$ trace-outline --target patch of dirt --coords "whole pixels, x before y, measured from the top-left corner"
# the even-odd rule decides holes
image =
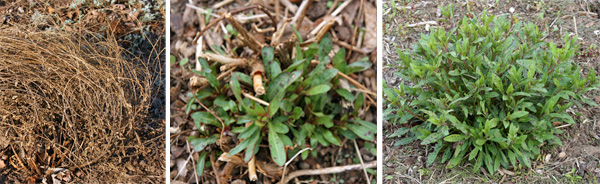
[[[516,20],[527,22],[533,22],[540,26],[541,31],[550,32],[545,40],[561,44],[564,33],[579,36],[580,51],[574,59],[586,74],[591,70],[600,71],[600,51],[598,47],[600,36],[600,24],[598,10],[600,1],[496,1],[492,0],[484,1],[454,1],[450,0],[434,1],[384,1],[383,19],[384,23],[383,47],[383,78],[388,86],[395,87],[403,82],[395,75],[398,59],[396,50],[406,51],[412,49],[412,44],[417,42],[421,34],[427,34],[426,25],[410,27],[406,25],[428,21],[436,21],[439,25],[429,25],[447,28],[453,25],[447,22],[440,22],[440,8],[450,4],[454,4],[455,12],[454,21],[459,21],[465,16],[479,16],[484,10],[489,15],[507,15]],[[563,128],[566,132],[559,136],[564,146],[545,147],[540,156],[530,170],[489,174],[471,173],[469,165],[449,170],[442,165],[425,166],[427,154],[434,148],[428,147],[423,147],[417,143],[413,143],[398,147],[393,145],[402,138],[388,138],[392,133],[404,125],[393,125],[384,120],[384,178],[384,183],[438,183],[442,181],[449,182],[507,182],[511,183],[530,182],[552,183],[579,182],[597,182],[600,177],[599,157],[598,152],[600,145],[600,108],[586,106],[581,108],[575,107],[569,110],[576,122],[575,126]],[[595,90],[585,95],[600,102],[600,93]],[[392,6],[391,2],[396,2],[396,9]],[[577,181],[575,176],[581,176]],[[510,12],[513,7],[514,12]],[[544,161],[548,157],[548,162]]]
[[[171,182],[194,183],[217,183],[215,172],[232,171],[226,178],[226,182],[241,183],[250,183],[246,166],[231,168],[231,164],[217,160],[221,152],[216,145],[207,147],[214,160],[206,159],[214,167],[207,167],[202,174],[196,173],[195,165],[200,155],[187,144],[186,138],[191,135],[197,136],[200,134],[192,118],[185,111],[187,103],[195,91],[189,86],[191,78],[195,75],[192,70],[196,70],[197,44],[194,40],[197,33],[226,13],[261,4],[277,20],[275,24],[280,27],[285,20],[295,16],[301,3],[286,5],[282,3],[277,5],[272,1],[238,0],[222,5],[220,1],[198,1],[172,0],[171,5],[171,91],[171,159]],[[372,91],[376,91],[376,8],[374,0],[351,1],[338,13],[332,28],[328,31],[334,39],[333,48],[335,53],[341,48],[346,48],[346,60],[351,63],[365,59],[373,63],[370,69],[349,76]],[[336,166],[344,166],[360,163],[352,140],[342,140],[341,146],[319,146],[315,148],[317,156],[310,155],[304,160],[297,158],[288,165],[286,173],[304,169],[318,169]],[[233,35],[235,31],[229,26],[227,21],[220,21],[203,34],[203,49],[237,58],[252,55],[250,49],[241,47],[240,39]],[[310,32],[316,29],[318,25],[330,18],[336,7],[341,6],[344,1],[334,1],[338,4],[329,6],[333,1],[316,0],[311,3],[297,31],[304,41],[314,37]],[[342,181],[348,183],[366,183],[365,175],[362,170],[354,170],[336,174],[326,174],[299,177],[293,181],[307,183]],[[273,43],[273,23],[270,18],[265,16],[240,22],[260,43]],[[270,158],[265,138],[260,146],[262,150],[257,153],[257,162],[263,161],[277,171],[282,171],[283,167],[276,166]],[[376,157],[367,148],[374,148],[374,142],[357,141],[364,162],[376,161]],[[255,8],[237,12],[234,17],[241,20],[245,17],[264,15],[265,13]],[[376,106],[368,106],[361,115],[364,120],[374,122],[376,115]],[[264,183],[273,183],[280,180],[281,175],[275,177],[259,173],[258,181]],[[280,41],[286,41],[295,33],[289,26],[285,28]],[[375,180],[375,173],[370,172],[367,180]],[[222,81],[229,84],[229,77],[225,74]],[[239,142],[234,136],[223,136],[233,138],[232,143]],[[244,68],[235,70],[244,72]],[[201,107],[198,111],[205,111]]]
[[[96,183],[100,182],[117,183],[143,182],[152,183],[164,181],[164,129],[165,125],[164,74],[164,3],[149,1],[131,4],[126,1],[112,3],[62,0],[49,2],[16,1],[0,1],[0,119],[0,183],[74,183]]]

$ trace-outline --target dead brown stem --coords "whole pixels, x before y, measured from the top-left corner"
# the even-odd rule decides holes
[[[233,58],[226,56],[221,55],[213,53],[205,53],[199,57],[203,57],[210,61],[215,61],[224,64],[232,64],[241,65],[246,63],[245,59],[239,58]]]
[[[236,69],[237,69],[237,67],[233,67],[231,68],[225,72],[221,73],[217,78],[217,80],[222,80],[233,71]]]
[[[371,183],[368,176],[366,169],[364,166],[364,162],[362,158],[362,156],[360,152],[360,148],[359,150],[356,140],[353,140],[354,146],[357,153],[359,159],[362,166],[363,171],[365,176],[365,180],[367,181],[367,184],[371,184]]]
[[[281,38],[285,29],[285,28],[291,20],[292,19],[286,19],[283,23],[281,27],[273,35],[271,41],[271,45],[273,46],[277,46],[281,42]]]
[[[263,46],[263,44],[259,42],[251,35],[249,33],[230,13],[229,13],[225,15],[225,19],[239,32],[238,38],[248,47],[254,51],[256,53],[260,53],[261,50]]]
[[[255,101],[266,106],[267,106],[271,105],[267,102],[252,95],[248,93],[244,92],[241,93],[245,96],[245,97],[250,98],[250,99]]]
[[[307,1],[303,1],[301,8],[302,8],[300,13],[296,20],[296,26],[299,31],[302,26],[302,23],[306,13],[306,11],[311,4],[312,4],[313,0],[309,0]],[[297,11],[296,13],[298,13]]]
[[[345,172],[347,171],[361,169],[363,168],[363,164],[355,164],[353,165],[341,166],[325,168],[321,169],[305,170],[301,170],[295,171],[286,176],[286,177],[283,181],[279,181],[278,184],[284,184],[297,177],[307,175],[316,175],[329,174]],[[377,161],[372,161],[364,164],[364,168],[369,168],[373,168],[377,166]]]
[[[262,79],[265,72],[265,67],[263,62],[257,59],[253,59],[253,61],[251,65],[252,70],[251,74],[253,82],[253,87],[255,92],[257,96],[262,95],[266,93],[266,91],[263,85]]]
[[[249,161],[248,165],[249,177],[250,181],[256,181],[258,178],[256,172],[256,157],[254,157]]]
[[[216,167],[216,165],[214,159],[214,154],[211,153],[210,156],[210,160],[213,171],[215,175],[216,181],[217,179],[217,184],[221,184],[219,173]]]
[[[338,70],[338,75],[346,79],[351,83],[357,87],[368,92],[366,93],[370,95],[377,94],[373,92],[357,81],[345,74],[339,71]],[[329,68],[333,68],[332,66],[328,65],[327,67]],[[372,96],[376,98],[376,95]]]
[[[359,26],[359,22],[361,19],[362,14],[363,16],[363,12],[364,0],[361,0],[360,2],[359,11],[355,18],[355,23],[354,28],[351,39],[351,43],[350,44],[351,48],[354,47],[355,42],[356,38],[356,34]],[[348,52],[346,59],[347,60],[349,60],[352,54],[353,50],[354,49],[350,49]]]
[[[260,5],[251,5],[253,6],[244,7],[230,12],[227,14],[234,15],[243,11],[251,9],[256,8],[264,12],[272,21],[272,26],[276,28],[277,22],[273,16],[263,7]],[[225,18],[226,17],[222,16],[210,23],[199,32],[196,35],[193,40],[193,42],[196,42],[203,33],[212,27]]]
[[[195,75],[191,77],[188,84],[191,89],[200,89],[205,87],[209,85],[209,83],[207,79],[203,77],[197,76],[199,75]]]
[[[363,54],[368,54],[373,51],[372,50],[370,51],[365,50],[360,48],[354,47],[351,45],[345,42],[341,41],[336,37],[333,37],[332,39],[334,43],[335,43],[347,49]]]
[[[335,0],[332,5],[331,7],[326,14],[330,14],[334,11],[337,6],[337,4],[338,4],[340,0]]]

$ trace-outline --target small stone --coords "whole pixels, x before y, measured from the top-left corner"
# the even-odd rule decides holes
[[[509,10],[510,13],[514,13],[515,11],[515,10],[512,6]]]
[[[544,163],[548,163],[549,162],[551,158],[551,154],[547,154],[544,161],[546,162]]]
[[[565,152],[561,152],[560,154],[559,152],[558,158],[561,159],[565,157],[566,155],[566,153]]]

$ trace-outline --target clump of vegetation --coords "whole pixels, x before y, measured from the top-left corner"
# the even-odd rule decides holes
[[[403,145],[419,139],[422,145],[432,145],[434,150],[429,153],[427,164],[431,164],[440,156],[440,163],[447,163],[446,167],[450,168],[469,162],[474,166],[473,172],[478,172],[482,166],[492,173],[501,168],[531,166],[531,160],[536,158],[542,145],[549,144],[561,145],[561,141],[554,135],[562,133],[554,125],[564,122],[574,124],[575,120],[565,111],[575,105],[581,107],[583,103],[595,106],[598,104],[582,95],[591,90],[597,90],[599,85],[594,69],[590,69],[588,75],[583,75],[581,70],[571,59],[578,49],[577,39],[566,36],[562,46],[544,42],[544,35],[534,23],[513,22],[504,17],[487,16],[484,11],[481,20],[464,18],[451,30],[438,29],[427,35],[423,35],[414,48],[413,52],[398,52],[400,59],[400,71],[396,74],[405,81],[396,89],[385,87],[384,92],[389,105],[384,113],[386,119],[394,123],[409,124],[395,132],[397,136],[407,136],[397,143]]]
[[[200,90],[192,94],[185,111],[191,116],[200,132],[200,136],[189,136],[188,140],[200,154],[197,173],[202,176],[208,153],[215,152],[219,155],[226,153],[233,155],[240,154],[245,162],[251,162],[261,150],[270,152],[270,159],[279,166],[283,166],[287,160],[305,148],[312,148],[312,151],[302,152],[301,157],[305,159],[311,154],[317,158],[317,146],[341,145],[340,136],[350,139],[374,140],[376,125],[371,122],[362,120],[359,115],[359,110],[363,107],[366,97],[361,93],[351,91],[348,85],[341,84],[339,73],[349,74],[370,68],[371,64],[367,61],[348,64],[344,59],[346,52],[341,48],[337,53],[329,55],[332,51],[332,38],[326,34],[320,42],[312,44],[305,50],[301,49],[299,42],[293,43],[286,49],[263,45],[255,58],[227,58],[225,53],[204,53],[204,57],[197,58],[202,70],[195,71],[201,78],[191,78],[190,83],[200,84]],[[205,58],[218,61],[209,65]],[[238,141],[230,141],[233,136]],[[231,69],[231,74],[226,73]]]

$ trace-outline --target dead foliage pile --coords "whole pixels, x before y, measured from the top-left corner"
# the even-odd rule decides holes
[[[49,180],[55,182],[139,182],[162,181],[162,170],[164,163],[160,145],[147,134],[160,134],[144,128],[150,104],[152,83],[149,71],[140,61],[127,61],[122,58],[123,50],[114,39],[100,37],[93,33],[73,34],[58,32],[24,32],[15,27],[0,29],[0,183],[8,181],[35,182],[43,182]]]

